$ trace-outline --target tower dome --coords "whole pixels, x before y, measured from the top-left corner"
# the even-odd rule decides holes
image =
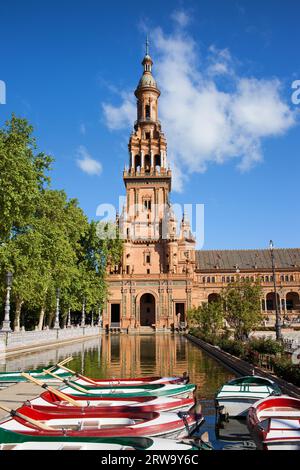
[[[152,73],[152,68],[153,62],[151,57],[149,54],[149,43],[147,38],[146,45],[146,52],[142,62],[142,64],[144,68],[143,74],[139,82],[136,90],[135,93],[137,97],[137,95],[141,89],[154,88],[159,92],[156,81],[153,76]]]

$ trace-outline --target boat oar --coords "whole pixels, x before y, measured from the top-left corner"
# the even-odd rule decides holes
[[[48,426],[41,422],[31,418],[18,412],[17,410],[10,409],[1,404],[0,405],[0,409],[1,409],[7,412],[12,417],[18,417],[35,426],[41,429],[49,431],[53,431],[54,430],[52,427]]]
[[[74,358],[71,356],[69,357],[68,357],[61,361],[61,363],[57,363],[57,364],[51,366],[51,367],[47,370],[52,371],[58,368],[59,366],[60,368],[60,364],[64,364],[71,361]],[[30,372],[29,370],[28,372]]]
[[[58,380],[62,382],[66,385],[71,387],[85,394],[87,394],[87,390],[72,382],[65,378],[63,378],[55,374],[48,370],[44,370],[43,372],[52,376]]]
[[[77,377],[82,379],[92,384],[92,385],[99,386],[99,384],[95,381],[94,380],[79,373],[73,370],[68,368],[64,365],[59,364],[62,369],[68,372],[69,372]]]
[[[65,364],[71,361],[73,358],[74,357],[70,356],[57,363],[57,367],[61,367],[60,366]]]
[[[54,394],[54,395],[71,404],[74,406],[78,407],[82,407],[82,405],[75,400],[59,390],[58,390],[35,378],[28,374],[24,373],[21,374],[30,381]]]

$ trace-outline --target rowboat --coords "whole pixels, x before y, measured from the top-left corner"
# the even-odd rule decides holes
[[[77,396],[83,395],[89,398],[93,396],[112,398],[113,397],[122,398],[155,396],[159,397],[164,396],[171,396],[183,398],[192,398],[196,387],[194,384],[161,384],[151,385],[147,384],[140,386],[133,386],[113,387],[109,386],[103,387],[95,387],[83,385],[79,385],[81,390],[77,389],[77,385],[69,382],[70,383],[66,386],[59,389],[65,394]]]
[[[147,384],[151,385],[162,384],[183,384],[188,383],[188,378],[182,377],[140,377],[132,379],[118,379],[114,378],[110,379],[92,379],[88,377],[77,376],[73,379],[76,384],[83,385],[91,385],[94,387],[106,387],[104,386],[122,387],[128,385],[142,385]]]
[[[100,386],[113,386],[115,387],[131,385],[158,384],[187,384],[189,381],[189,377],[187,372],[185,372],[180,376],[163,377],[157,376],[150,376],[135,378],[115,378],[115,377],[107,379],[96,379],[88,377],[71,369],[66,366],[66,362],[68,362],[73,358],[70,357],[59,363],[60,367],[66,371],[74,377],[70,379],[78,384],[87,385],[91,385],[95,387]],[[46,369],[44,372],[48,372]]]
[[[42,393],[39,397],[33,399],[25,403],[27,405],[37,410],[46,412],[50,411],[56,413],[74,411],[80,409],[89,414],[96,410],[102,409],[101,411],[110,413],[111,411],[118,412],[128,412],[136,410],[141,412],[166,411],[188,411],[195,403],[195,398],[161,397],[152,396],[148,397],[135,397],[123,399],[114,397],[109,399],[105,398],[78,396],[70,397],[77,402],[78,407],[67,401],[68,400],[61,399],[52,392],[47,391]]]
[[[0,428],[0,450],[102,450],[106,451],[113,450],[166,450],[180,450],[184,451],[193,450],[210,450],[211,446],[207,443],[203,441],[185,440],[186,441],[144,437],[120,437],[116,438],[78,437],[60,436],[56,437],[36,435],[32,435],[28,436],[23,434],[5,430]]]
[[[80,374],[75,374],[75,378],[70,380],[80,385],[91,385],[94,387],[100,386],[98,387],[109,386],[120,387],[130,385],[134,386],[148,384],[152,385],[159,384],[184,384],[188,383],[189,379],[187,376],[160,377],[157,376],[133,378],[126,378],[96,379],[87,377]]]
[[[192,413],[159,412],[147,413],[120,413],[110,412],[110,414],[100,412],[96,412],[92,415],[82,417],[78,411],[75,413],[61,413],[60,415],[41,412],[25,406],[11,413],[11,417],[4,420],[0,423],[1,428],[28,435],[58,436],[63,436],[78,437],[82,436],[89,437],[134,437],[138,436],[163,437],[174,439],[187,437],[203,423],[203,417]]]
[[[155,384],[185,384],[189,382],[189,377],[186,371],[180,376],[164,377],[154,376],[150,376],[135,378],[122,378],[96,379],[88,377],[73,370],[69,368],[64,364],[60,366],[65,370],[73,375],[72,381],[76,382],[77,384],[88,385],[93,385],[94,387],[101,386],[121,386],[132,385]]]
[[[300,450],[300,399],[282,395],[278,397],[270,397],[259,401],[252,406],[249,410],[247,422],[250,433],[258,448],[264,450]]]
[[[233,417],[246,417],[248,409],[252,404],[261,399],[273,395],[281,395],[281,391],[278,385],[271,380],[258,376],[245,376],[234,379],[228,382],[219,389],[215,397],[215,405],[218,412],[222,415]]]
[[[0,383],[9,383],[24,382],[27,380],[22,375],[23,371],[15,371],[11,372],[0,372]],[[43,368],[39,368],[41,369],[36,369],[25,371],[29,374],[36,378],[48,383],[55,383],[55,384],[59,383],[59,380],[49,374],[45,374]],[[63,369],[58,366],[51,366],[49,365],[47,369],[56,375],[62,378],[72,377],[72,374],[64,369]]]

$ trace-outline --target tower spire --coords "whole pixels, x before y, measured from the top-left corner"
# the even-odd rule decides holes
[[[146,55],[149,55],[149,38],[147,33],[146,38]]]

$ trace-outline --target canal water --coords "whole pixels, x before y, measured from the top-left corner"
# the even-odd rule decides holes
[[[98,338],[31,353],[8,357],[5,363],[0,364],[0,370],[6,371],[32,369],[54,364],[71,355],[74,359],[68,364],[70,368],[94,378],[133,377],[152,375],[163,376],[179,375],[187,371],[190,377],[190,382],[197,384],[197,397],[201,402],[205,423],[201,428],[201,433],[208,431],[210,439],[215,449],[230,448],[234,446],[238,448],[247,448],[252,446],[245,422],[233,420],[223,426],[216,428],[215,410],[213,398],[219,387],[235,376],[228,370],[184,337],[180,335],[126,335],[112,334],[102,336]]]

